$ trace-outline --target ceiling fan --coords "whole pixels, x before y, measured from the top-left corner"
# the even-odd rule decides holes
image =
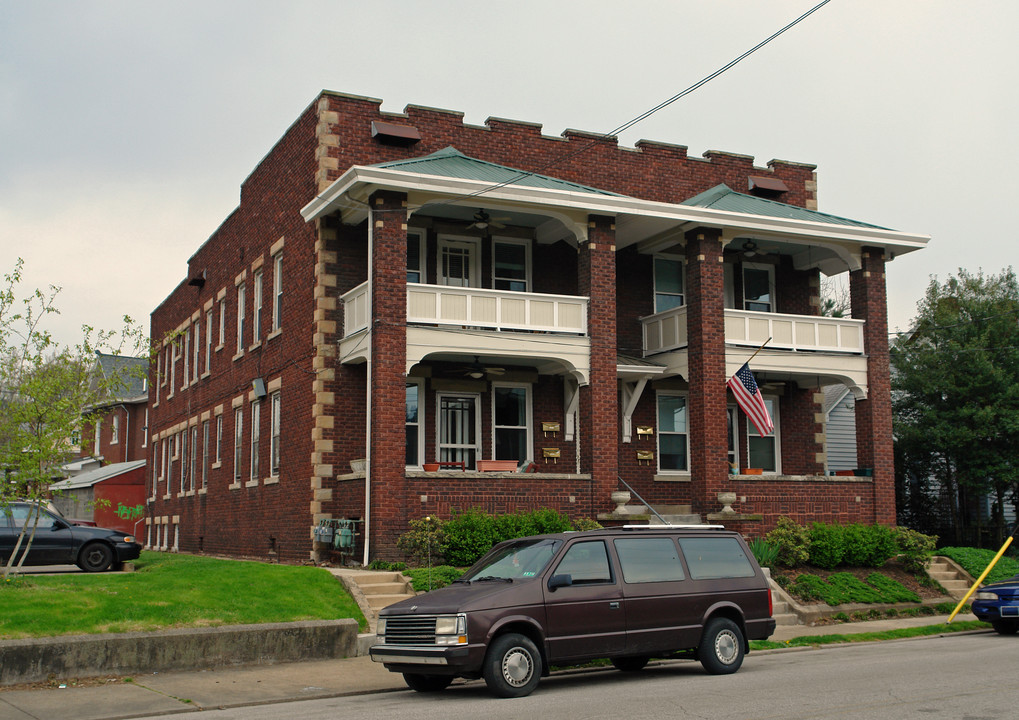
[[[459,369],[466,376],[473,379],[481,379],[488,375],[501,375],[506,372],[505,368],[499,367],[488,367],[480,363],[479,356],[475,356],[474,362]]]
[[[742,246],[742,252],[748,257],[771,254],[777,250],[776,248],[761,248],[753,239],[747,239]]]
[[[509,216],[497,217],[493,217],[483,209],[479,209],[473,216],[473,223],[468,227],[486,230],[492,228],[501,229],[506,227],[504,222],[510,220]]]

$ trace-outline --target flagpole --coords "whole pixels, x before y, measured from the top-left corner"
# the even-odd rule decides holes
[[[757,348],[747,361],[745,361],[745,364],[749,364],[750,361],[771,341],[772,337],[769,337],[761,346]]]

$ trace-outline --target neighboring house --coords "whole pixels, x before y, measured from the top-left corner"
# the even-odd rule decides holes
[[[855,398],[850,389],[843,385],[831,385],[823,388],[827,458],[827,468],[829,472],[849,472],[858,469],[855,406]]]
[[[64,517],[94,521],[98,526],[120,530],[133,535],[146,527],[141,523],[145,513],[145,459],[107,465],[82,472],[70,478],[50,485],[51,500]]]
[[[814,166],[777,160],[758,168],[748,156],[713,151],[690,159],[685,147],[641,140],[635,149],[619,148],[614,138],[571,130],[549,138],[533,123],[490,118],[483,127],[464,124],[460,113],[410,105],[402,114],[380,112],[380,100],[324,92],[306,109],[242,184],[240,205],[189,259],[187,276],[152,313],[151,335],[159,350],[151,375],[148,500],[154,546],[198,551],[299,560],[320,555],[312,531],[322,519],[358,519],[358,560],[397,557],[396,540],[412,519],[478,507],[493,513],[549,506],[576,518],[608,513],[621,477],[652,505],[684,506],[703,517],[720,510],[719,492],[736,492],[736,513],[726,524],[752,536],[764,533],[784,514],[798,520],[895,521],[885,276],[887,261],[925,246],[929,238],[817,212]],[[841,384],[856,398],[856,454],[871,478],[827,476],[823,386]],[[776,427],[761,438],[739,410],[725,382],[769,338],[751,364]],[[819,275],[849,271],[853,318],[820,317]],[[486,472],[494,459],[533,472]],[[463,463],[466,470],[427,471],[427,462]]]
[[[113,384],[112,396],[89,410],[98,413],[98,420],[83,423],[81,443],[83,452],[106,463],[119,463],[146,458],[147,449],[148,401],[148,359],[97,353],[96,372]]]

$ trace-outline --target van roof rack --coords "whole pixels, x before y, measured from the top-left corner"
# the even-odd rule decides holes
[[[622,525],[622,530],[651,530],[674,529],[693,529],[704,530],[725,529],[725,525],[693,524],[676,524],[654,525],[628,525]]]

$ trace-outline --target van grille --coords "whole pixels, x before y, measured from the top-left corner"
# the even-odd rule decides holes
[[[406,615],[402,616],[387,616],[386,621],[385,643],[397,645],[430,645],[435,644],[435,638],[436,616],[429,616]]]

